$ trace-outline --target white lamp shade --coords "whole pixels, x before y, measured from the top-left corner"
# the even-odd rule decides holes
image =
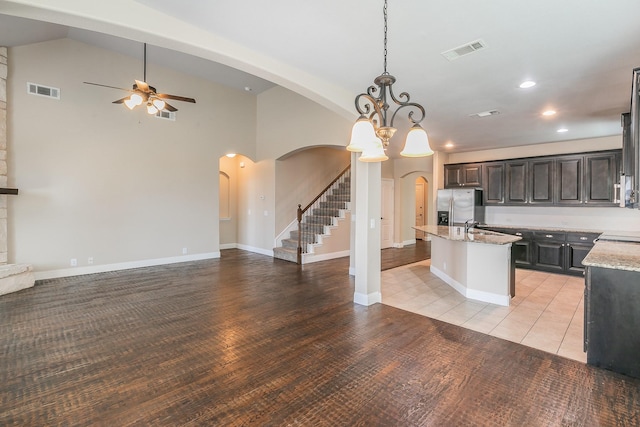
[[[136,93],[135,93],[130,96],[130,100],[136,105],[141,105],[143,101],[143,100],[142,96]]]
[[[359,159],[360,161],[365,162],[379,162],[384,161],[388,159],[388,157],[384,151],[383,146],[381,140],[376,138],[375,143],[370,143],[363,151]]]
[[[376,141],[380,142],[375,133],[374,127],[370,120],[363,116],[361,116],[356,122],[352,129],[350,144],[346,147],[348,151],[357,152],[362,152],[370,145],[375,145]]]
[[[124,102],[125,106],[131,110],[137,106],[138,105],[134,100],[130,99],[126,99]]]
[[[148,114],[152,115],[157,113],[158,111],[158,110],[153,104],[149,103],[148,105],[147,103],[147,110]]]
[[[153,105],[159,110],[161,110],[165,108],[165,103],[163,100],[159,99],[154,99],[153,101]]]
[[[415,124],[408,133],[404,148],[400,154],[406,157],[423,157],[431,155],[435,152],[430,147],[426,131],[419,125]]]

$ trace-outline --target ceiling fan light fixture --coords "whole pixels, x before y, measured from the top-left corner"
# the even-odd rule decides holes
[[[147,110],[148,114],[153,115],[157,113],[158,112],[158,108],[151,103],[148,103],[147,106]]]
[[[137,93],[133,93],[130,97],[130,99],[134,104],[135,106],[140,105],[142,104],[143,100],[142,96],[141,95]]]
[[[124,101],[125,106],[129,109],[132,110],[138,105],[140,105],[136,103],[136,102],[129,98]]]
[[[162,110],[164,109],[166,104],[163,100],[159,99],[155,99],[153,100],[153,104],[158,110]]]

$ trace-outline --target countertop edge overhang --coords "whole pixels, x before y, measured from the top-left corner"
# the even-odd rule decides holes
[[[475,243],[499,245],[507,245],[522,239],[518,236],[508,235],[496,232],[476,229],[472,229],[468,232],[464,232],[464,227],[448,226],[440,226],[428,225],[426,226],[414,226],[413,228],[431,235],[453,241],[458,241],[471,243]]]
[[[608,241],[598,241],[587,255],[582,262],[583,265],[591,267],[597,267],[621,270],[640,272],[640,244],[635,243]]]

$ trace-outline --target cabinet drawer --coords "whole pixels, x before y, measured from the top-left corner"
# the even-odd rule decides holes
[[[584,244],[593,245],[593,241],[601,234],[599,233],[569,233],[567,236],[567,243],[580,243]]]
[[[536,231],[534,235],[536,241],[545,241],[564,242],[566,238],[567,233],[563,232],[547,231]]]
[[[511,229],[507,234],[509,234],[520,237],[524,240],[530,240],[534,237],[534,232],[530,231],[524,231],[515,229]]]

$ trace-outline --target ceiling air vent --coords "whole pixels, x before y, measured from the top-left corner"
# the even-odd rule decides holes
[[[462,56],[470,54],[479,50],[483,49],[487,46],[484,41],[480,39],[471,42],[466,44],[447,51],[441,53],[447,60],[452,61],[461,57]]]
[[[481,118],[491,116],[498,115],[501,113],[497,110],[491,110],[489,111],[485,111],[477,113],[471,114],[470,117],[477,117]]]
[[[38,84],[27,82],[27,92],[30,94],[40,96],[47,97],[59,100],[60,98],[60,89],[58,88],[50,87]]]
[[[163,110],[159,110],[156,114],[155,116],[158,118],[174,121],[176,120],[176,116],[175,112],[171,112]]]

